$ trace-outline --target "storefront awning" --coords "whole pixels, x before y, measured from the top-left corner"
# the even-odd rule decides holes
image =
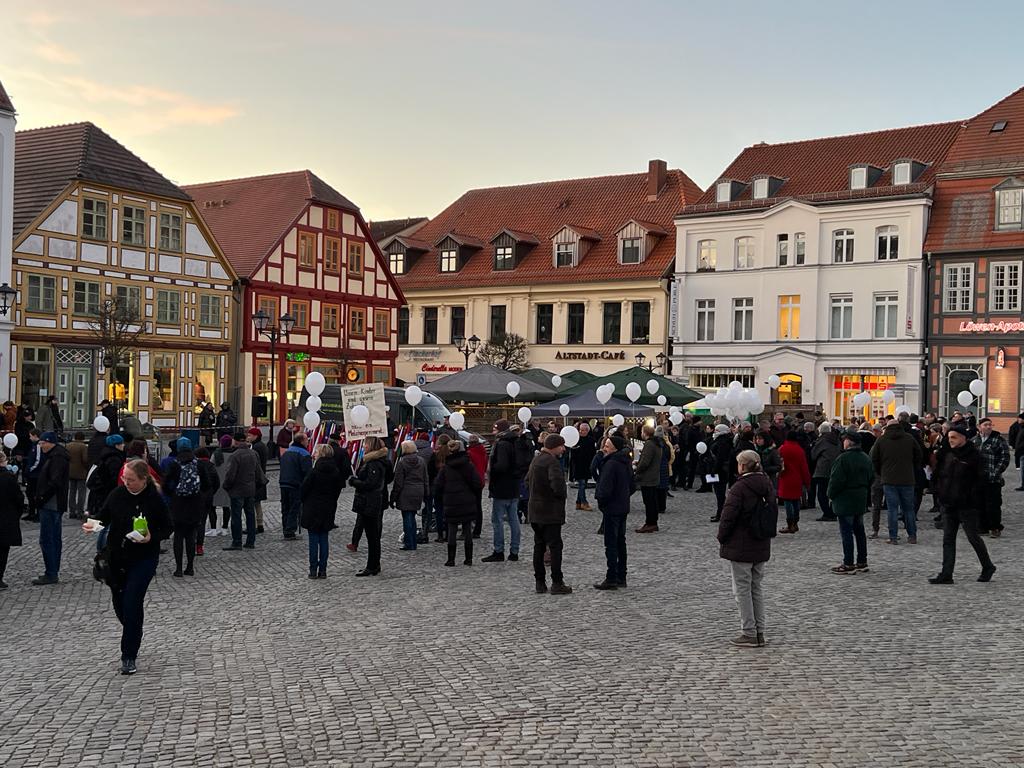
[[[751,367],[686,367],[686,374],[707,374],[737,376],[752,376],[756,374],[755,368]]]
[[[896,368],[840,368],[826,367],[824,372],[828,375],[847,376],[896,376]]]

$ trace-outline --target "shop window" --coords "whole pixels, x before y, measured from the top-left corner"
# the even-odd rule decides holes
[[[200,408],[202,403],[208,402],[213,403],[217,408],[216,397],[216,385],[217,379],[218,357],[214,355],[194,355],[193,360],[193,367],[195,374],[193,385],[193,407]]]
[[[21,390],[21,402],[26,402],[38,409],[42,403],[41,390],[50,390],[51,348],[24,347],[22,353]]]
[[[158,353],[153,355],[153,392],[151,400],[152,406],[155,411],[162,412],[172,411],[174,407],[173,399],[174,377],[177,366],[176,354]]]
[[[746,388],[754,388],[754,374],[734,373],[729,372],[719,373],[703,373],[689,373],[688,386],[692,388],[704,390],[716,390],[723,387],[727,387],[734,380],[738,381]]]
[[[980,398],[974,398],[971,405],[965,408],[958,403],[958,395],[964,391],[969,391],[969,386],[972,381],[981,377],[983,363],[955,363],[943,363],[944,407],[943,414],[951,414],[955,411],[980,415],[979,408]]]
[[[392,379],[390,368],[382,367],[373,367],[373,377],[372,379],[373,383],[381,383],[385,385],[390,385]]]
[[[286,394],[288,407],[289,409],[298,407],[301,394],[308,369],[305,364],[289,364],[286,370]]]

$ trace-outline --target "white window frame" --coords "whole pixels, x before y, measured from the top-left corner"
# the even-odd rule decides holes
[[[854,259],[854,229],[843,228],[832,231],[833,259],[833,263],[839,264],[844,263],[852,263]]]
[[[555,247],[554,264],[556,268],[572,267],[575,265],[576,253],[576,243],[557,243]],[[566,263],[559,263],[563,256],[568,258]]]
[[[159,248],[166,251],[181,252],[182,248],[183,216],[179,214],[169,213],[161,213],[159,219],[160,223],[159,228]]]
[[[695,340],[699,342],[710,342],[715,340],[715,323],[716,299],[696,299]],[[703,334],[702,331],[702,321],[703,323]]]
[[[447,249],[440,252],[440,272],[445,273],[452,273],[457,272],[458,262],[458,253],[457,249]]]
[[[758,178],[753,181],[753,199],[765,199],[768,197],[769,185],[769,179],[765,178]]]
[[[899,329],[899,300],[898,293],[882,293],[874,295],[873,302],[872,331],[874,339],[894,339],[898,337]],[[882,320],[880,333],[879,324],[880,315]]]
[[[1004,189],[996,190],[996,229],[1021,229],[1024,224],[1024,188],[1015,187]]]
[[[783,267],[790,265],[789,255],[789,247],[790,243],[788,234],[778,234],[776,237],[776,248],[777,262],[778,266]]]
[[[1021,261],[1006,261],[994,262],[990,261],[990,275],[989,279],[990,291],[990,311],[995,312],[1019,312],[1021,308]]]
[[[619,261],[621,264],[630,265],[640,264],[644,258],[643,237],[632,237],[630,238],[620,238],[619,245]],[[626,260],[626,243],[635,243],[635,252],[636,256],[635,260]]]
[[[753,337],[753,322],[754,300],[752,297],[733,298],[733,316],[732,341],[751,341]]]
[[[881,226],[876,228],[876,260],[881,261],[888,261],[897,260],[899,256],[899,229],[897,226],[890,225],[886,226]]]
[[[713,239],[705,239],[697,242],[697,271],[716,271],[717,265],[717,241]]]
[[[752,269],[754,266],[754,238],[749,236],[737,237],[734,242],[735,265],[735,269],[739,270]],[[741,246],[744,252],[741,254]]]
[[[401,275],[405,273],[406,254],[403,250],[396,252],[392,252],[388,254],[389,260],[389,268],[393,275]]]
[[[849,182],[851,190],[867,189],[867,179],[868,175],[866,167],[856,167],[850,169]]]
[[[514,246],[496,246],[495,251],[495,260],[494,267],[495,271],[508,271],[513,269],[515,264],[514,250]]]
[[[910,184],[912,174],[911,163],[907,162],[901,162],[895,164],[893,168],[893,175],[892,182],[894,186],[900,186]]]
[[[716,185],[716,203],[731,202],[732,182],[721,182]]]
[[[853,297],[852,294],[830,295],[829,338],[835,340],[852,339]],[[838,332],[837,329],[837,317],[838,319]]]
[[[806,234],[803,232],[798,232],[794,234],[793,243],[793,264],[797,266],[804,265],[806,258]]]
[[[973,312],[974,307],[974,263],[959,263],[957,264],[945,264],[943,270],[943,283],[942,312],[947,313]]]

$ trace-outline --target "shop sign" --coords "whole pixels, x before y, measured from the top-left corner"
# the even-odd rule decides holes
[[[604,350],[599,352],[569,352],[557,351],[555,357],[556,360],[626,360],[625,351],[612,352],[608,350]]]
[[[421,372],[440,373],[449,373],[460,372],[464,369],[461,366],[444,364],[434,364],[424,363],[421,367]]]
[[[1000,346],[997,350],[995,358],[995,369],[1004,369],[1006,362],[1006,355],[1004,347]]]
[[[305,362],[310,360],[312,356],[308,353],[300,352],[290,352],[286,354],[286,360],[289,362]]]
[[[436,359],[440,356],[441,352],[439,347],[422,349],[405,349],[401,351],[405,359],[410,361],[427,360],[432,360]]]
[[[1001,333],[1024,332],[1024,322],[1020,321],[1001,321],[994,323],[988,322],[962,321],[959,326],[959,332],[990,333]]]

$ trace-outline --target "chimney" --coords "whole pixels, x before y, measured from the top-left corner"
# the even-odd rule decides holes
[[[656,201],[667,181],[667,164],[664,160],[656,159],[650,161],[649,165],[647,181],[647,189],[648,193],[647,198],[648,202]]]

